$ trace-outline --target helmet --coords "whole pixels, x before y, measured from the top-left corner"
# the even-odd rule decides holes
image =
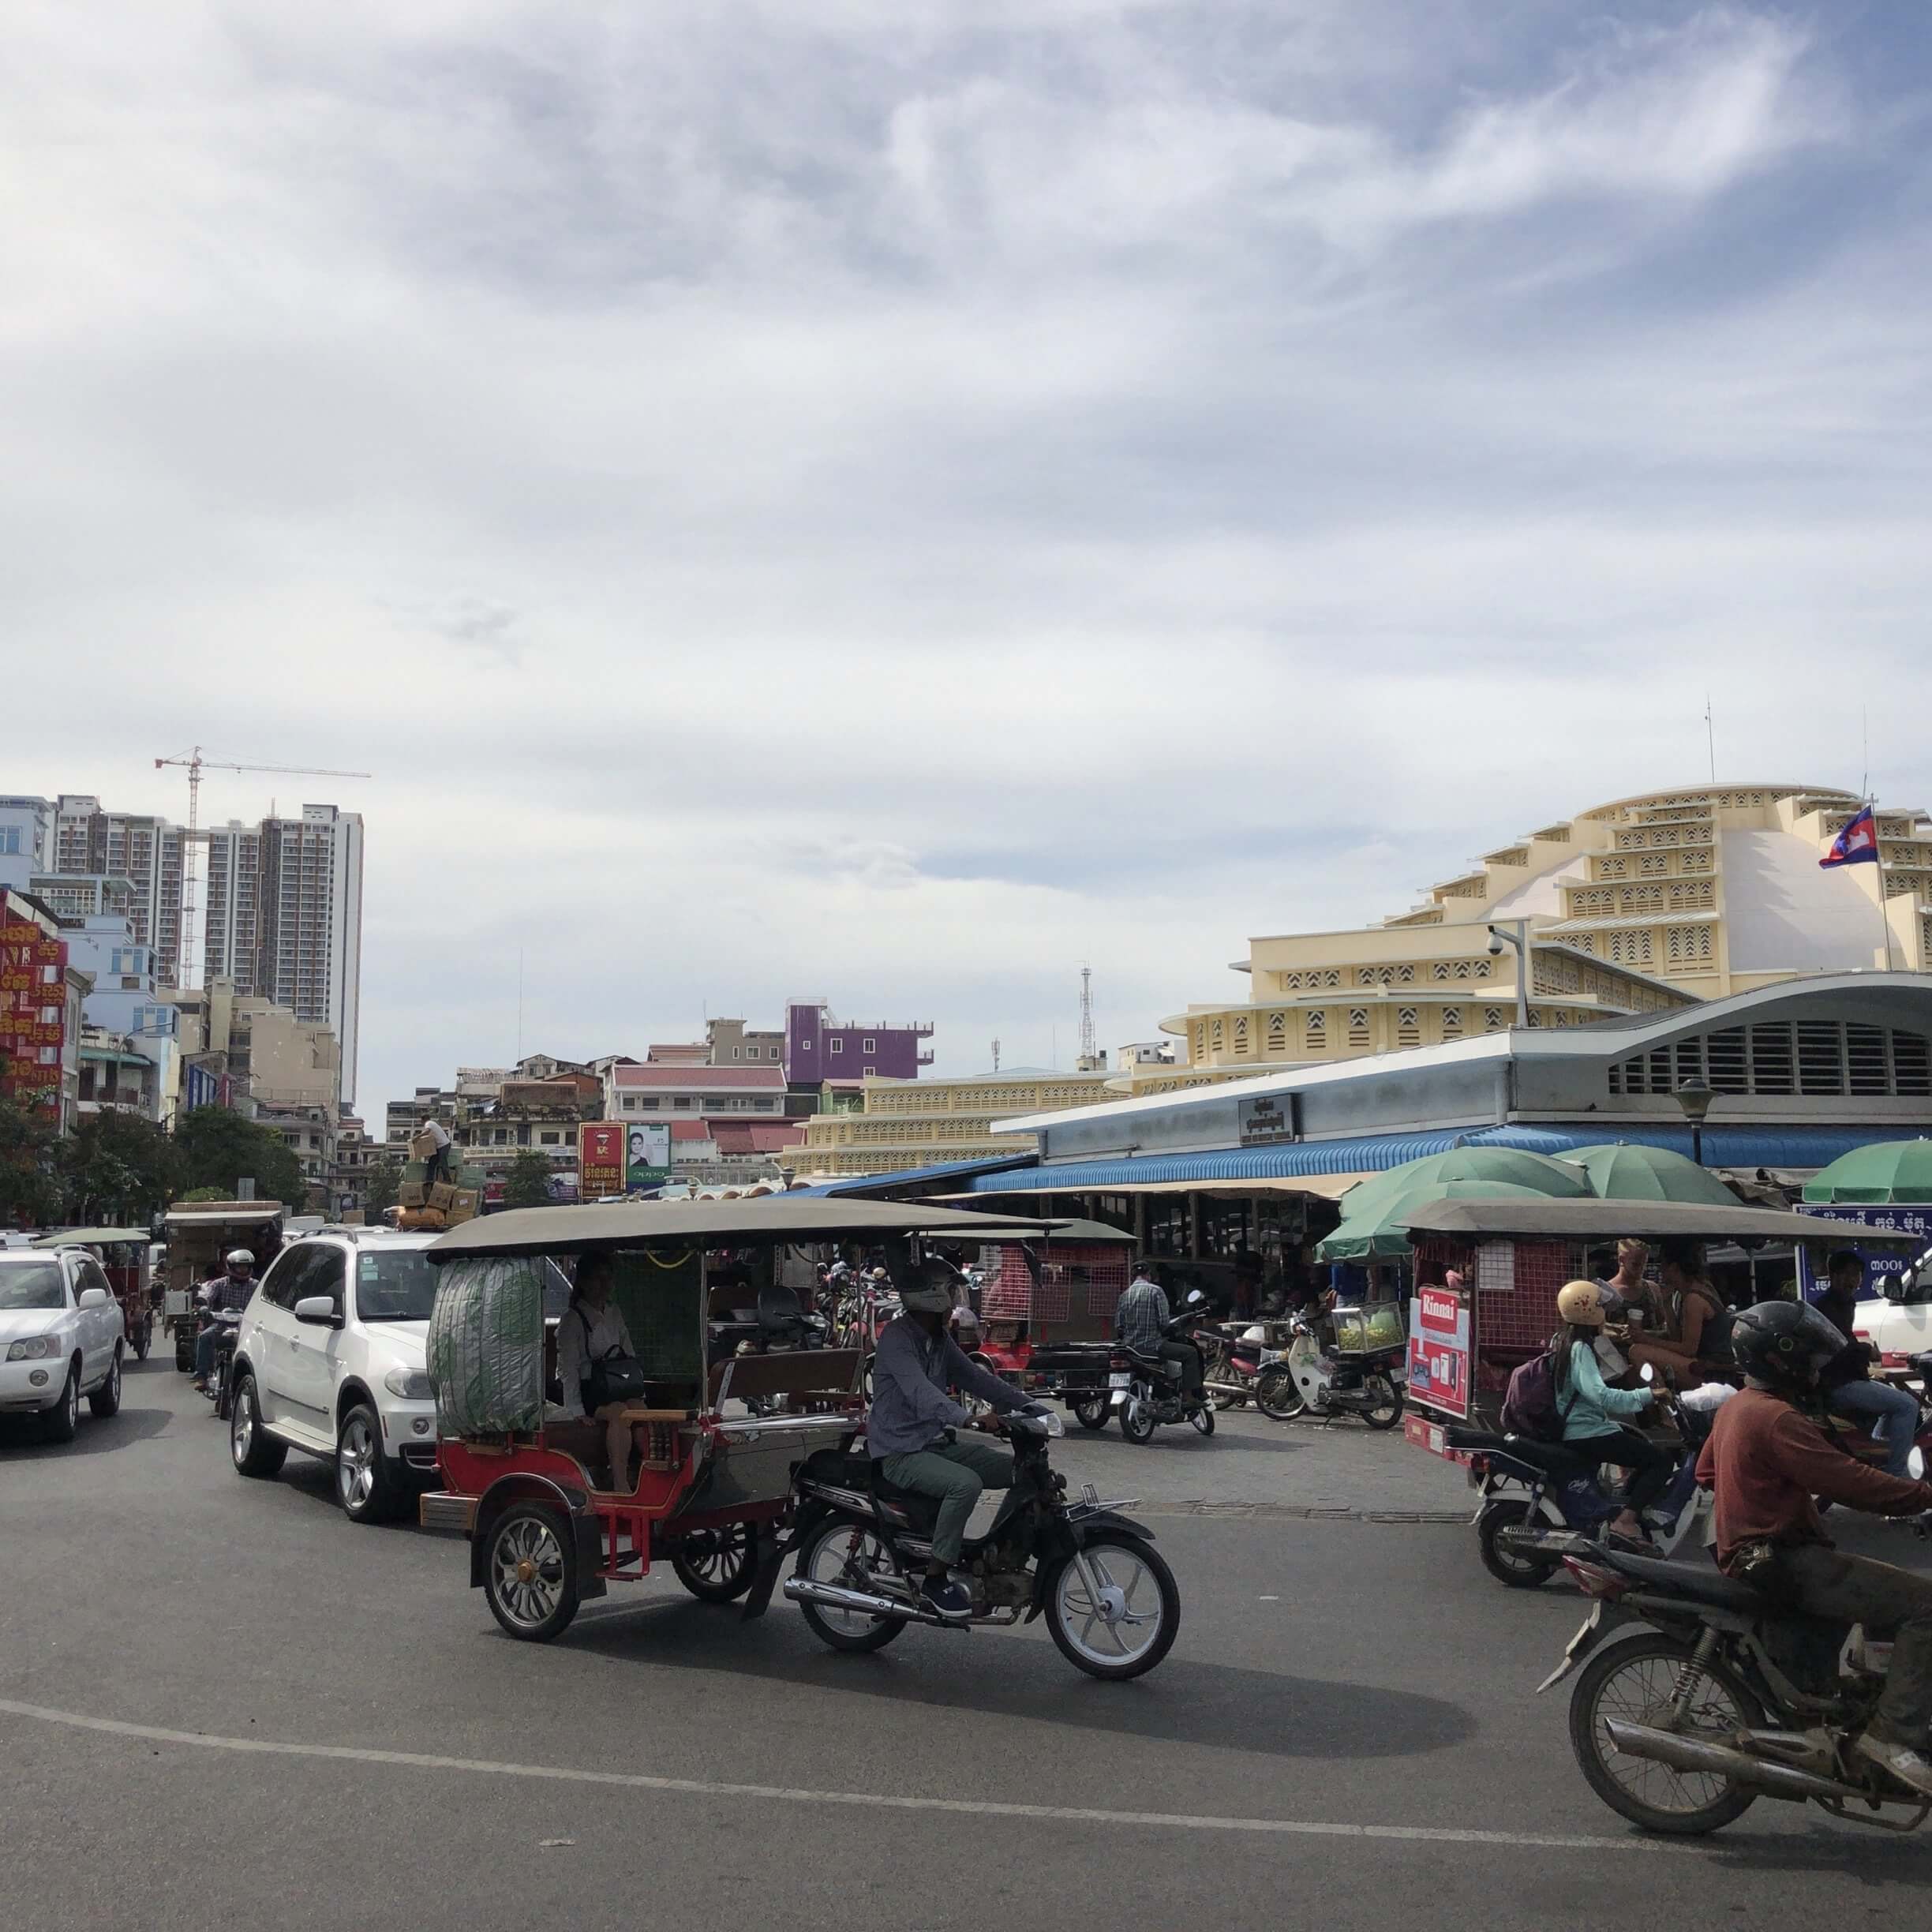
[[[241,1267],[253,1268],[255,1264],[255,1257],[252,1251],[245,1248],[237,1248],[228,1252],[225,1257],[226,1265],[231,1269]]]
[[[1845,1338],[1819,1311],[1803,1303],[1776,1301],[1759,1303],[1738,1313],[1732,1325],[1731,1342],[1736,1361],[1749,1377],[1775,1387],[1807,1389],[1815,1384],[1819,1371],[1845,1347]]]
[[[943,1261],[934,1258],[927,1261],[917,1275],[900,1289],[901,1305],[908,1312],[946,1315],[955,1307],[957,1271]]]
[[[1603,1297],[1596,1282],[1574,1279],[1559,1290],[1556,1301],[1559,1318],[1566,1323],[1581,1326],[1602,1327],[1606,1313]]]
[[[1240,1339],[1245,1343],[1265,1346],[1267,1339],[1266,1329],[1256,1324],[1244,1331]]]

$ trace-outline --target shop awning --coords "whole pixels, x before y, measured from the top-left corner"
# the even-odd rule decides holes
[[[1241,1197],[1260,1193],[1296,1193],[1336,1200],[1358,1183],[1374,1177],[1368,1172],[1294,1177],[1261,1177],[1238,1181],[1181,1180],[1132,1182],[1096,1188],[1091,1186],[1065,1186],[1065,1191],[1074,1193],[1097,1192],[1133,1195],[1198,1194],[1212,1197]],[[950,1201],[983,1201],[988,1195],[968,1192],[937,1196],[933,1198]],[[1030,1186],[1014,1192],[1042,1192]],[[1050,1191],[1061,1191],[1061,1183]]]

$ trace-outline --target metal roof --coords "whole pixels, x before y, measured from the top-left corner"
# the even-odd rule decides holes
[[[953,1210],[925,1204],[811,1199],[796,1193],[735,1200],[674,1200],[516,1209],[474,1220],[438,1236],[428,1251],[438,1261],[462,1256],[672,1246],[681,1248],[714,1242],[746,1244],[831,1240],[845,1235],[903,1235],[931,1234],[966,1240],[984,1235],[990,1226],[1013,1228],[1044,1237],[1058,1224]]]
[[[1765,1241],[1789,1244],[1843,1241],[1843,1231],[1833,1224],[1821,1228],[1816,1218],[1741,1204],[1732,1208],[1657,1200],[1515,1199],[1440,1200],[1416,1206],[1405,1216],[1408,1232],[1475,1237],[1510,1235],[1596,1241],[1623,1236]],[[1919,1245],[1923,1236],[1878,1234],[1861,1228],[1859,1237],[1896,1241],[1900,1245]]]
[[[856,1177],[792,1189],[788,1199],[843,1196],[860,1197],[909,1185],[955,1180],[970,1183],[974,1177],[1002,1173],[1034,1165],[1038,1156],[1029,1151],[968,1161],[942,1163],[881,1174]]]
[[[52,1231],[34,1237],[29,1245],[40,1249],[96,1245],[152,1245],[155,1238],[148,1230],[135,1228],[72,1228]]]

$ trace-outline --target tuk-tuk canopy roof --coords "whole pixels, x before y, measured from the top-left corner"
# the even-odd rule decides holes
[[[1519,1237],[1606,1241],[1622,1237],[1803,1244],[1842,1242],[1848,1237],[1844,1225],[1822,1217],[1742,1205],[1733,1207],[1627,1199],[1489,1199],[1445,1200],[1417,1205],[1404,1216],[1410,1237],[1432,1234],[1474,1238]],[[1889,1234],[1860,1227],[1856,1233],[1860,1243],[1889,1241],[1903,1246],[1923,1246],[1923,1236]]]
[[[257,1225],[280,1219],[286,1211],[282,1204],[271,1200],[250,1201],[205,1201],[185,1204],[170,1208],[165,1216],[167,1226],[186,1229],[232,1225]]]
[[[924,1205],[828,1197],[795,1198],[777,1195],[757,1200],[619,1203],[518,1209],[472,1220],[444,1234],[422,1251],[436,1263],[458,1258],[663,1246],[741,1245],[831,1241],[842,1237],[931,1235],[949,1240],[1046,1237],[1064,1224],[961,1211]]]
[[[125,1245],[151,1245],[155,1237],[147,1230],[134,1228],[73,1228],[51,1231],[34,1237],[30,1245],[36,1248],[54,1249],[73,1246]]]

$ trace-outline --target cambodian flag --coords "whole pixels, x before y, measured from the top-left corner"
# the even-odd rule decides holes
[[[1880,859],[1873,807],[1868,803],[1851,818],[1838,834],[1828,854],[1818,862],[1822,870],[1857,863],[1878,863]]]

